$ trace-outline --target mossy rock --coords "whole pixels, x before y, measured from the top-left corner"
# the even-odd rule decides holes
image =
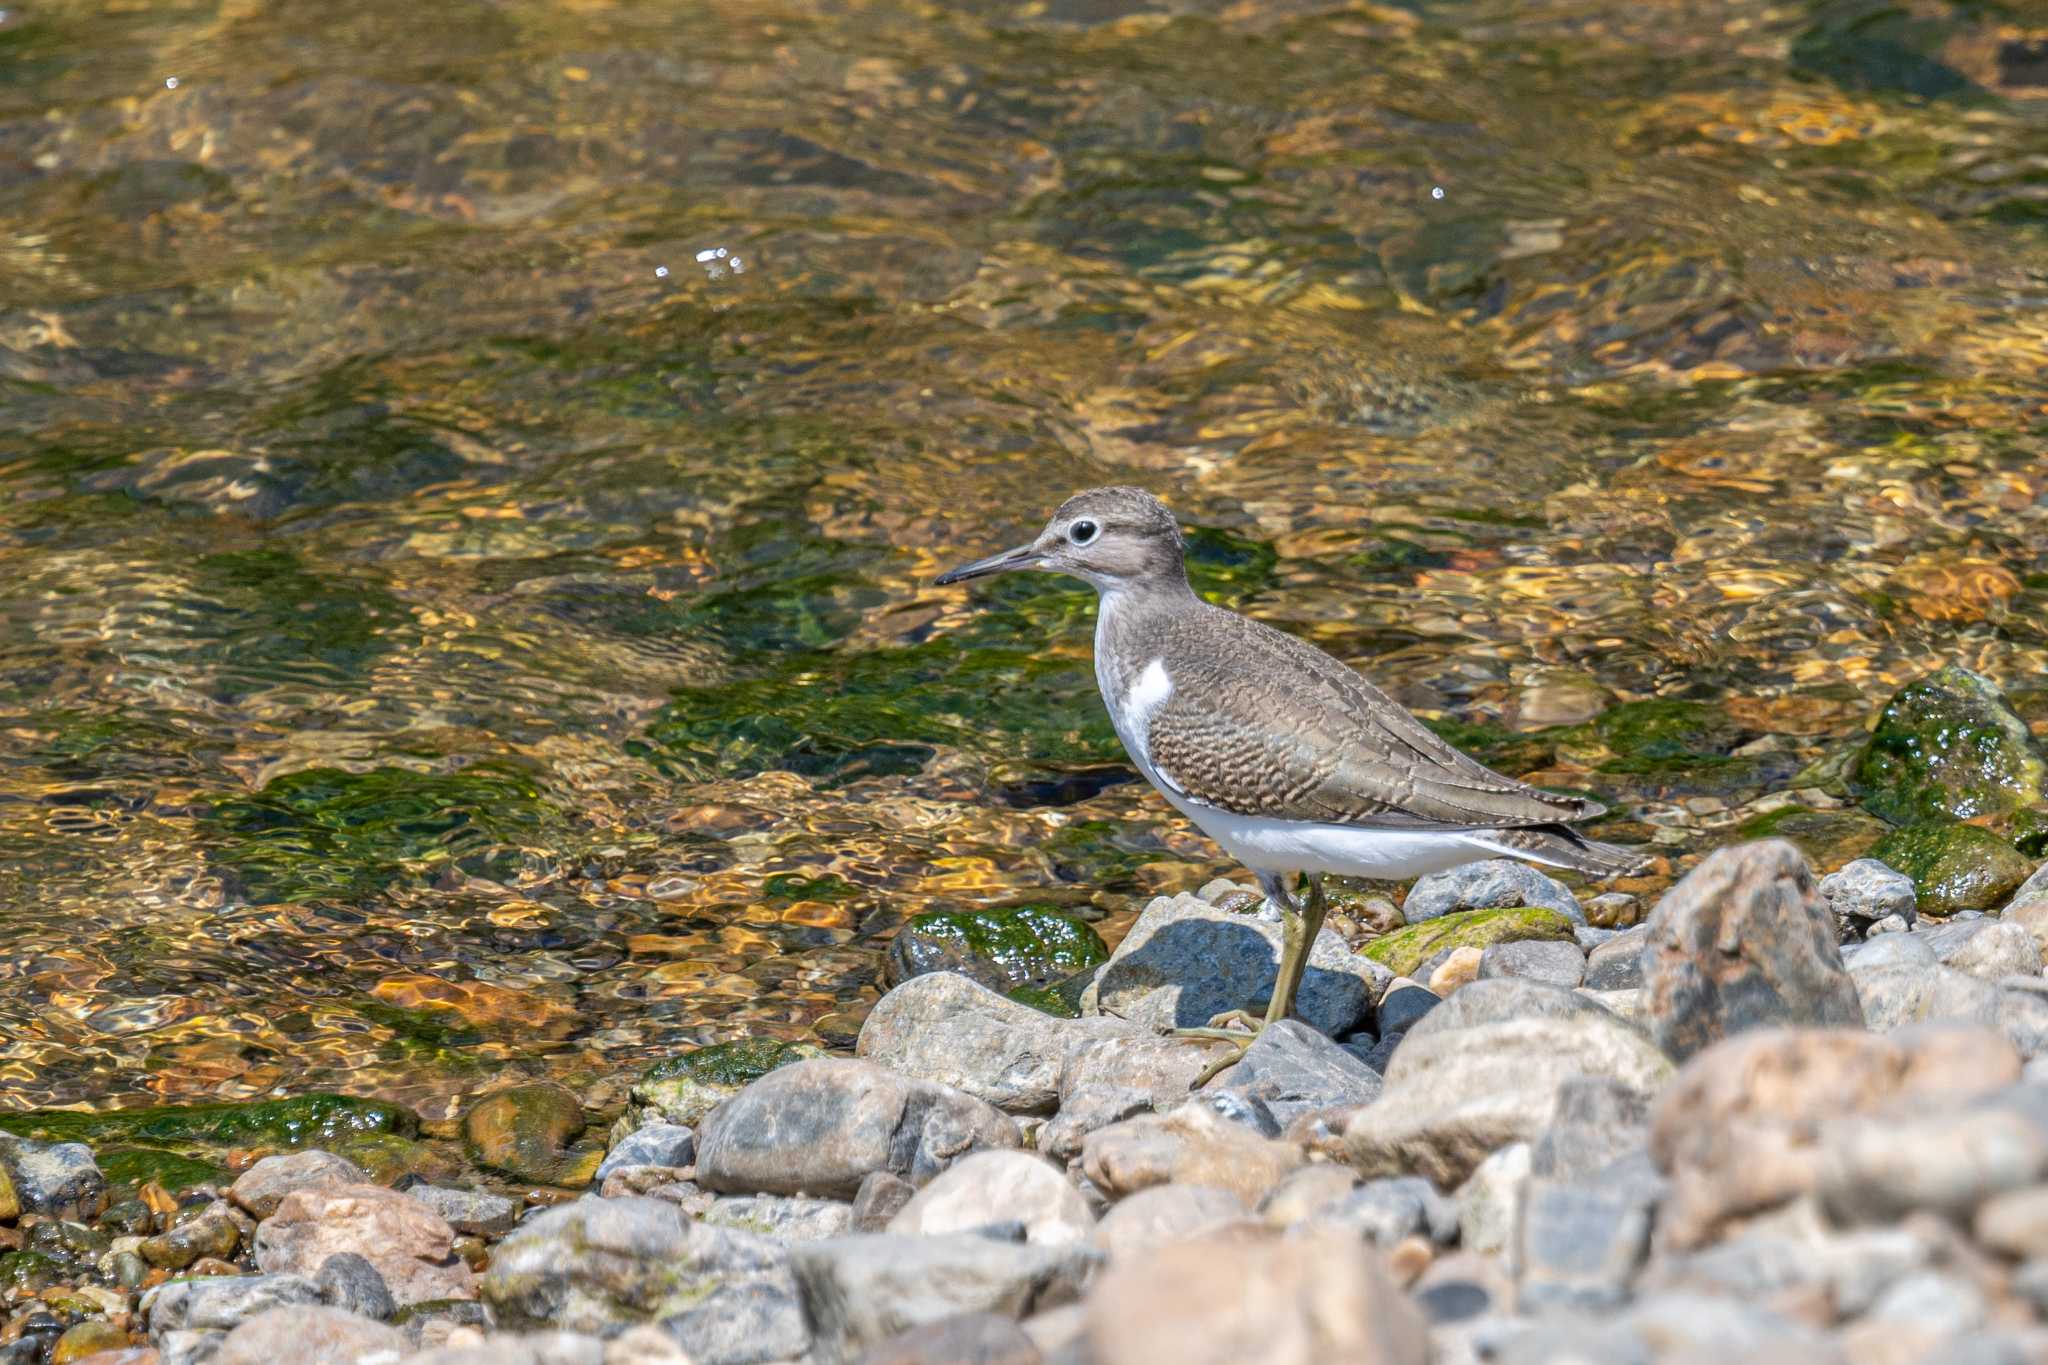
[[[1903,688],[1886,704],[1850,776],[1864,807],[1896,824],[2007,815],[2040,801],[2044,774],[2048,772],[2026,726],[1989,679],[1952,665]]]
[[[891,985],[934,971],[955,970],[997,991],[1046,986],[1108,959],[1108,948],[1093,927],[1045,907],[1029,905],[987,910],[929,912],[909,919],[891,943],[886,960]]]
[[[1528,940],[1575,941],[1573,922],[1554,911],[1531,906],[1455,912],[1389,933],[1365,946],[1361,953],[1401,976],[1410,975],[1437,953],[1466,946],[1484,948],[1503,943]]]
[[[694,1126],[715,1107],[750,1082],[782,1066],[827,1054],[814,1044],[767,1038],[746,1038],[719,1043],[655,1063],[632,1089],[632,1099],[645,1117]]]
[[[1614,705],[1592,722],[1591,729],[1605,747],[1615,755],[1616,771],[1636,771],[1638,765],[1727,754],[1742,732],[1721,708],[1710,703],[1672,699],[1650,699]]]
[[[419,1131],[419,1118],[409,1108],[389,1102],[323,1092],[277,1100],[183,1106],[152,1107],[103,1111],[35,1110],[0,1115],[0,1131],[44,1141],[82,1142],[93,1148],[122,1143],[281,1148],[330,1147],[353,1133],[380,1132],[411,1136]]]
[[[36,1251],[18,1250],[0,1255],[0,1291],[10,1290],[25,1294],[38,1293],[74,1277],[57,1259]]]
[[[200,1185],[212,1185],[225,1188],[233,1179],[224,1166],[157,1148],[145,1147],[116,1147],[95,1153],[95,1160],[109,1184],[134,1185],[153,1183],[172,1193]]]
[[[570,1150],[588,1126],[577,1096],[560,1086],[546,1083],[510,1087],[481,1097],[464,1112],[461,1122],[465,1151],[479,1164],[522,1181],[561,1186],[587,1185],[594,1173],[596,1163],[587,1159],[588,1154]]]
[[[1008,998],[1059,1018],[1080,1018],[1081,1012],[1075,982],[1085,983],[1089,974],[1083,973],[1066,981],[1043,986],[1027,985],[1013,988],[1006,993]]]
[[[376,1183],[393,1185],[407,1176],[415,1176],[436,1183],[457,1179],[463,1172],[462,1163],[449,1146],[416,1140],[391,1133],[366,1132],[348,1136],[330,1148],[336,1154],[356,1164]]]
[[[0,1163],[0,1221],[10,1221],[18,1216],[22,1209],[18,1192],[11,1175],[4,1163]]]
[[[2032,862],[2002,839],[1979,826],[1957,823],[1927,823],[1896,830],[1870,850],[1869,855],[1912,878],[1917,887],[1919,912],[1924,916],[1947,916],[1963,910],[1990,910],[2000,907],[2033,870]]]

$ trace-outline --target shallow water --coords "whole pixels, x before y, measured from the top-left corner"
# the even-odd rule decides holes
[[[234,1097],[320,1086],[405,1099],[432,1113],[499,1075],[554,1075],[595,1094],[678,1044],[752,1031],[846,1043],[878,989],[878,939],[920,909],[1040,901],[1122,924],[1143,898],[1229,869],[1124,768],[1092,691],[1087,593],[1051,579],[935,590],[937,569],[1025,537],[1067,491],[1113,480],[1153,487],[1195,524],[1203,586],[1342,655],[1500,764],[1614,801],[1605,832],[1670,854],[1644,891],[1801,790],[1899,682],[1949,660],[1989,672],[2038,717],[2048,678],[2048,35],[1995,2],[1510,0],[1392,5],[1190,0],[290,5],[0,1],[0,1077],[10,1105]],[[1610,701],[1709,701],[1693,734],[1574,727]]]

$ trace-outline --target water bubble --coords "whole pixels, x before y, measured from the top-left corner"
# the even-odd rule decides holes
[[[729,254],[725,247],[715,247],[697,251],[695,258],[698,263],[705,264],[725,257]]]
[[[668,277],[670,272],[668,266],[658,266],[654,272],[657,279],[664,279]]]
[[[731,256],[728,262],[734,274],[744,273],[746,266],[743,260],[737,256]]]
[[[165,79],[165,88],[169,90],[176,90],[180,84],[180,78],[173,76]]]
[[[1445,198],[1445,189],[1441,186],[1433,186],[1430,193],[1433,200],[1441,200]]]

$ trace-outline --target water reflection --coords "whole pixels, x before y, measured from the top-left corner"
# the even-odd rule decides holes
[[[1411,7],[1288,3],[574,4],[118,9],[48,0],[0,17],[0,925],[0,1076],[19,1103],[240,1094],[319,1084],[444,1106],[482,1077],[533,1072],[592,1086],[686,1041],[751,1029],[844,1042],[879,984],[877,938],[922,908],[1039,899],[1120,924],[1142,898],[1228,869],[1123,768],[1091,690],[1088,598],[1052,583],[994,585],[975,604],[928,579],[964,552],[1014,541],[1071,488],[1118,479],[1154,486],[1196,523],[1204,587],[1352,659],[1494,762],[1614,801],[1616,831],[1686,859],[1790,799],[1809,828],[1855,834],[1812,779],[1896,682],[1949,661],[2040,691],[2047,576],[2040,35],[1974,6],[1471,0]],[[1710,702],[1727,721],[1673,754],[1641,755],[1593,718],[1648,698]]]

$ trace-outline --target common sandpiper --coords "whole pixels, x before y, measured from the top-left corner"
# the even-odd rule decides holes
[[[1569,826],[1604,812],[1592,799],[1548,792],[1496,772],[1456,750],[1356,671],[1295,636],[1204,601],[1189,584],[1182,531],[1168,507],[1141,489],[1111,486],[1086,490],[1065,501],[1033,542],[956,568],[936,580],[943,585],[1020,569],[1064,573],[1086,580],[1100,595],[1093,655],[1097,681],[1116,733],[1139,771],[1166,800],[1255,875],[1264,894],[1283,916],[1283,956],[1263,1021],[1236,1010],[1185,1034],[1242,1040],[1227,1022],[1257,1030],[1287,1016],[1326,911],[1325,874],[1401,880],[1501,856],[1603,876],[1631,870],[1643,861],[1628,849],[1591,841]],[[1306,904],[1297,905],[1289,885],[1299,875],[1307,880]]]

